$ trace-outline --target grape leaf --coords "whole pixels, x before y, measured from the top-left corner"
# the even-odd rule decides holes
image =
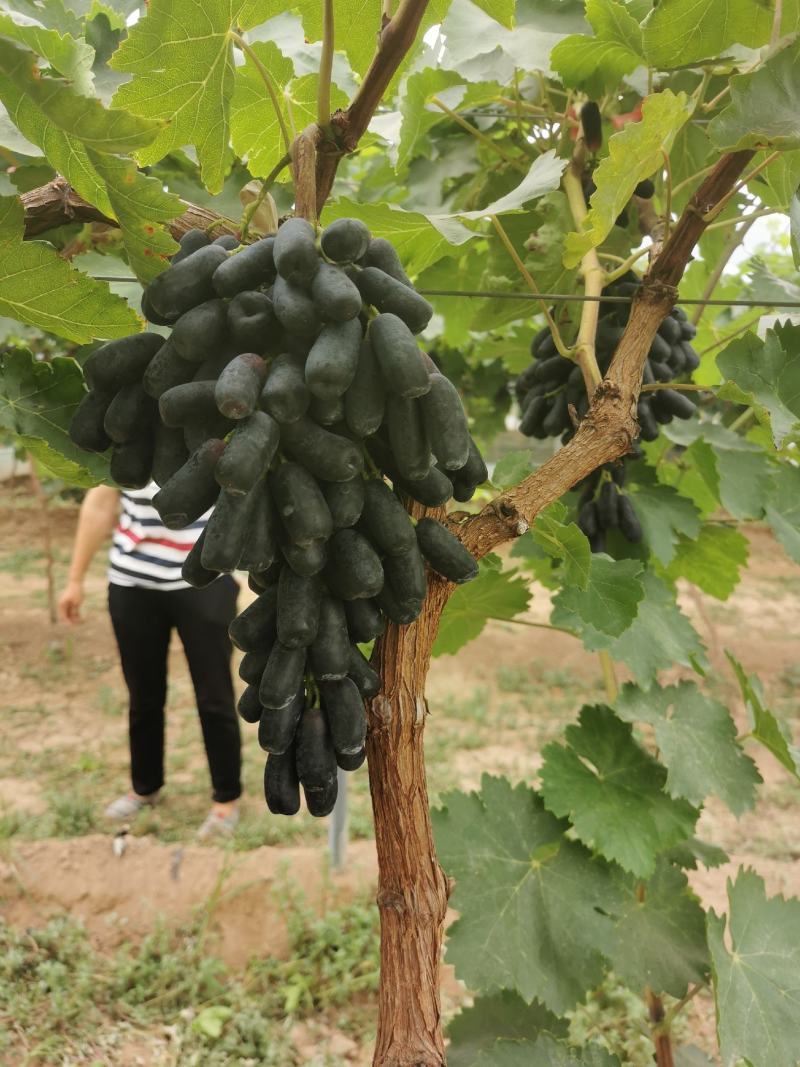
[[[507,28],[486,12],[493,0],[479,6],[469,0],[452,0],[441,30],[445,45],[437,57],[438,66],[457,71],[464,78],[474,81],[497,80],[504,84],[512,81],[515,69],[548,72],[551,49],[565,34],[551,31],[552,17],[544,27],[541,10],[535,13],[535,22],[524,23],[521,19],[524,8],[518,5],[518,21],[513,30]]]
[[[731,77],[730,90],[731,103],[708,125],[708,136],[721,152],[749,148],[767,148],[784,150],[800,148],[800,80],[798,76],[798,63],[800,59],[800,48],[795,43],[770,58],[753,73]]]
[[[561,175],[567,165],[567,161],[559,159],[554,150],[548,150],[534,160],[527,174],[520,184],[504,196],[483,208],[472,211],[462,211],[455,213],[460,217],[473,220],[521,209],[529,201],[540,197],[557,189],[560,182]],[[439,216],[446,218],[450,216]]]
[[[357,217],[367,225],[374,236],[387,238],[393,243],[408,273],[413,277],[435,262],[448,254],[452,246],[459,246],[478,236],[453,218],[432,216],[412,211],[406,211],[388,204],[360,203],[344,198],[325,206],[323,216],[325,224],[339,217]]]
[[[690,889],[685,874],[663,858],[658,861],[655,873],[644,885],[619,873],[618,877],[622,906],[613,916],[615,923],[615,943],[608,951],[609,960],[616,975],[632,988],[641,990],[645,987],[680,998],[685,994],[690,983],[702,981],[707,977],[709,961],[705,932],[705,912]]]
[[[50,362],[36,360],[30,352],[20,349],[10,349],[0,356],[0,427],[14,435],[19,445],[29,451],[44,468],[54,476],[74,485],[91,486],[109,478],[108,459],[85,452],[72,443],[67,432],[72,413],[86,391],[81,369],[73,359],[57,356]]]
[[[591,198],[590,209],[581,232],[567,234],[563,261],[566,267],[575,267],[587,251],[603,242],[610,232],[616,219],[631,197],[638,182],[650,176],[662,165],[664,153],[669,153],[675,137],[690,115],[685,93],[674,94],[667,89],[646,98],[643,103],[641,121],[628,123],[608,140],[608,154],[594,171],[593,178],[597,187]]]
[[[533,539],[552,558],[563,560],[565,565],[564,578],[566,584],[587,591],[593,573],[596,581],[598,574],[587,538],[576,524],[563,522],[565,508],[558,512],[552,506],[539,514],[530,531]]]
[[[800,358],[797,353],[800,327],[794,326],[781,336],[776,330],[768,330],[764,341],[749,333],[730,342],[717,357],[717,364],[726,381],[732,383],[746,395],[745,400],[763,407],[768,412],[775,442],[778,448],[800,418]],[[718,393],[723,399],[727,394],[725,386]]]
[[[382,27],[381,18],[382,9],[380,0],[333,0],[333,10],[336,46],[345,50],[354,72],[360,75],[365,73],[375,53],[378,35]],[[295,0],[287,4],[286,0],[245,0],[241,7],[240,22],[245,29],[254,26],[284,12],[290,8],[297,11],[301,17],[306,38],[310,41],[320,41],[323,36],[323,7],[318,0]],[[427,27],[442,21],[448,6],[448,0],[434,0],[428,6],[420,28],[420,37]],[[506,6],[510,0],[502,0]]]
[[[91,95],[93,87],[92,65],[95,55],[94,50],[85,40],[44,28],[38,24],[16,21],[13,15],[0,13],[0,34],[25,46],[44,58],[51,67],[70,81],[75,92],[81,95]]]
[[[694,683],[685,681],[668,687],[655,686],[645,691],[629,683],[622,687],[616,706],[617,713],[626,723],[645,722],[653,727],[661,760],[667,768],[666,789],[672,797],[682,797],[699,806],[710,794],[717,795],[737,816],[754,806],[757,786],[762,780],[754,763],[743,751],[737,740],[737,729],[726,706],[700,691]]]
[[[474,1067],[622,1067],[617,1057],[596,1044],[592,1043],[581,1048],[576,1048],[545,1033],[534,1040],[499,1040],[489,1049],[484,1050],[475,1062]]]
[[[697,509],[693,503],[670,486],[660,484],[653,479],[649,484],[637,484],[628,487],[627,491],[643,529],[645,540],[651,551],[662,564],[667,565],[674,557],[680,534],[693,539],[700,533],[700,522]]]
[[[751,870],[740,868],[735,882],[727,881],[729,908],[727,924],[730,949],[725,945],[726,919],[712,911],[707,916],[708,941],[712,959],[718,1035],[723,1063],[733,1064],[744,1058],[755,1067],[797,1067],[800,1044],[800,901],[779,896],[767,898],[763,879]]]
[[[516,451],[505,454],[495,465],[491,474],[491,483],[500,489],[519,484],[532,471],[534,464],[532,454],[528,451]]]
[[[455,966],[457,975],[476,991],[489,992],[511,986],[529,1001],[536,998],[559,1015],[577,1003],[603,976],[603,959],[597,944],[605,944],[612,933],[610,915],[621,902],[608,867],[581,845],[564,837],[568,825],[545,810],[540,798],[524,784],[513,788],[506,780],[483,775],[480,793],[449,793],[443,798],[445,807],[432,813],[437,850],[445,870],[457,880],[451,903],[461,916],[448,930],[447,960]]]
[[[397,170],[403,170],[414,156],[424,155],[430,157],[431,147],[427,135],[434,126],[443,121],[451,122],[450,116],[431,100],[438,98],[452,110],[476,107],[493,101],[502,90],[496,82],[465,83],[456,72],[428,67],[410,74],[404,84],[400,98],[400,111],[402,118],[397,155]]]
[[[530,593],[526,583],[512,571],[500,572],[482,560],[479,574],[476,579],[457,588],[448,601],[443,612],[437,638],[433,650],[433,656],[452,654],[479,635],[489,619],[508,620],[525,611],[530,600]]]
[[[727,600],[740,581],[740,569],[746,566],[749,553],[749,544],[746,537],[732,527],[705,522],[697,539],[690,540],[683,536],[680,537],[675,556],[667,569],[667,574],[674,580],[684,577],[710,595],[721,600]]]
[[[570,630],[579,636],[588,651],[608,651],[613,659],[626,664],[641,685],[647,686],[658,671],[672,666],[676,663],[686,666],[694,666],[696,662],[704,662],[704,648],[698,635],[689,621],[676,604],[674,595],[668,586],[649,569],[642,577],[645,595],[639,606],[636,618],[620,638],[615,638],[586,624],[574,610],[567,610],[563,604],[555,604],[551,619],[553,624]]]
[[[782,464],[776,472],[772,480],[766,507],[766,517],[786,552],[794,561],[800,563],[800,468]]]
[[[243,67],[237,68],[236,82],[231,105],[231,132],[234,149],[240,157],[246,158],[249,172],[258,177],[266,177],[282,158],[286,150],[270,95],[252,59],[248,56]],[[295,79],[292,61],[283,57],[273,42],[255,42],[252,47],[258,58],[270,73],[277,87],[281,110],[287,128],[301,130],[316,120],[318,77],[312,73]],[[331,103],[334,108],[346,105],[346,95],[335,86],[331,86]]]
[[[638,606],[644,595],[644,588],[640,579],[643,571],[643,564],[634,560],[614,560],[605,555],[596,553],[591,555],[589,575],[582,588],[575,585],[566,586],[554,600],[554,608],[577,615],[583,623],[603,633],[616,637],[625,632],[636,617]]]
[[[158,225],[182,214],[184,205],[179,197],[164,190],[162,182],[154,177],[148,177],[138,171],[132,160],[90,152],[89,157],[99,175],[104,180],[114,215],[120,224],[123,242],[130,266],[138,278],[146,283],[167,266],[167,260],[179,247],[165,227]]]
[[[16,197],[0,197],[0,313],[76,342],[85,343],[94,339],[120,337],[136,331],[142,326],[136,315],[121,298],[111,293],[106,283],[99,282],[76,270],[49,245],[43,242],[23,240],[24,214],[22,203]]]
[[[796,777],[800,780],[800,748],[793,744],[788,726],[771,711],[764,706],[761,684],[758,678],[748,676],[740,663],[727,649],[726,654],[735,672],[750,720],[751,728],[750,737],[764,745],[780,763]]]
[[[154,163],[170,152],[190,144],[196,148],[204,183],[210,191],[219,193],[233,158],[230,146],[229,111],[234,85],[234,63],[230,34],[237,22],[241,0],[150,0],[146,14],[133,26],[109,64],[114,70],[134,75],[132,79],[118,88],[113,101],[138,115],[169,120],[169,124],[138,156],[142,164]]]
[[[491,1047],[497,1039],[534,1040],[544,1029],[555,1036],[565,1036],[567,1031],[566,1022],[535,1001],[529,1005],[515,991],[503,990],[490,996],[478,996],[471,1006],[460,1011],[451,1022],[448,1028],[448,1067],[473,1067],[478,1056],[483,1050]]]
[[[116,109],[105,109],[97,98],[78,95],[64,79],[43,75],[37,66],[35,55],[6,39],[0,38],[0,97],[12,113],[20,94],[24,96],[29,106],[35,107],[48,122],[64,133],[79,140],[85,145],[101,152],[128,152],[147,145],[157,136],[163,124]]]
[[[601,705],[581,708],[579,724],[568,726],[564,735],[566,744],[550,743],[542,750],[543,764],[540,771],[541,789],[545,804],[556,816],[569,818],[580,840],[638,877],[647,878],[653,873],[658,854],[692,835],[699,812],[684,800],[672,798],[664,791],[667,771],[633,739],[631,726],[621,721],[610,708]]]
[[[746,0],[662,0],[645,19],[643,27],[644,44],[648,61],[651,65],[663,68],[680,67],[697,60],[720,56],[731,44],[740,44],[755,48],[769,40],[773,17],[770,6]]]
[[[592,97],[599,97],[606,91],[617,88],[624,75],[630,74],[644,62],[641,28],[636,20],[619,0],[586,0],[586,18],[594,30],[595,37],[578,34],[572,35],[557,44],[551,54],[551,64],[567,87],[584,89]]]

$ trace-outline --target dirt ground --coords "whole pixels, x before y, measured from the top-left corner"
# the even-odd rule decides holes
[[[102,806],[127,787],[124,689],[105,607],[104,562],[98,559],[88,581],[84,623],[68,631],[48,620],[41,513],[24,488],[0,490],[0,703],[3,710],[0,761],[0,914],[14,927],[32,927],[65,912],[86,922],[93,945],[103,952],[145,935],[161,917],[176,925],[189,919],[216,891],[214,918],[219,955],[234,969],[254,955],[283,955],[288,950],[285,923],[268,892],[280,879],[293,878],[319,907],[372,892],[376,871],[365,770],[351,777],[351,838],[344,872],[327,871],[325,827],[305,816],[281,822],[265,813],[259,785],[264,764],[251,728],[244,726],[245,790],[242,825],[232,849],[194,844],[193,834],[208,806],[208,784],[187,674],[179,647],[171,648],[167,801],[133,827],[121,859],[112,854],[112,836],[101,820]],[[425,733],[432,801],[448,789],[475,787],[484,771],[508,774],[513,779],[535,777],[539,749],[573,718],[582,703],[603,697],[598,661],[568,634],[492,622],[480,638],[457,655],[434,660],[428,690],[431,715]],[[751,529],[751,564],[742,584],[726,603],[686,591],[682,604],[708,646],[715,684],[729,699],[742,727],[746,720],[722,649],[729,649],[763,681],[769,703],[799,731],[800,568],[789,562],[766,530]],[[738,820],[713,801],[703,813],[699,835],[729,851],[731,863],[691,874],[693,886],[706,904],[725,910],[725,882],[742,863],[757,868],[772,893],[800,894],[800,789],[767,753],[753,750],[765,781],[757,811]],[[56,587],[63,582],[76,513],[74,505],[57,504],[50,508]],[[708,1003],[699,998],[691,1023],[696,1042],[708,1048],[713,1028]],[[368,1063],[368,1041],[354,1040],[332,1063]],[[528,618],[544,622],[548,617],[548,593],[538,589]],[[451,1006],[463,995],[449,973],[445,983],[445,1004]],[[134,1050],[123,1062],[156,1062]]]

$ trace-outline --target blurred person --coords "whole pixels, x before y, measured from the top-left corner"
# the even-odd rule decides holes
[[[230,575],[223,575],[201,590],[191,587],[181,577],[182,564],[204,528],[210,512],[180,532],[166,529],[151,502],[158,487],[152,482],[146,489],[131,491],[101,485],[88,491],[81,506],[66,587],[59,600],[60,620],[72,624],[80,622],[85,575],[97,550],[112,536],[108,574],[108,605],[129,697],[129,736],[132,790],[111,803],[104,814],[113,820],[126,821],[159,799],[164,782],[165,716],[168,654],[171,632],[175,627],[181,640],[192,679],[213,790],[213,806],[198,832],[200,837],[231,836],[237,823],[241,765],[240,736],[231,671],[232,648],[227,627],[235,615],[238,585]]]

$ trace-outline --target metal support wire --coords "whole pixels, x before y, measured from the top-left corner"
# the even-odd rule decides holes
[[[462,290],[422,289],[417,291],[423,296],[523,300],[537,302],[544,300],[556,303],[579,302],[597,302],[623,304],[632,304],[634,297],[624,296],[551,293],[545,292],[539,293],[484,290]],[[800,301],[774,301],[770,302],[751,300],[707,299],[684,298],[679,296],[677,301],[682,305],[694,305],[727,307],[774,308],[800,308]],[[92,276],[96,280],[117,283],[138,283],[138,279],[131,277],[109,276]]]

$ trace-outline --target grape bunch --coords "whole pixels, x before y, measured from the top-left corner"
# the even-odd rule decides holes
[[[588,413],[589,401],[581,371],[577,364],[558,355],[549,327],[545,327],[534,336],[531,346],[533,361],[517,378],[514,388],[521,411],[520,432],[538,439],[560,436],[563,443],[574,435],[577,421]],[[641,541],[642,531],[629,498],[621,491],[625,478],[624,462],[590,474],[578,487],[581,491],[578,522],[597,551],[602,551],[607,530],[617,527],[629,542]],[[697,331],[681,308],[675,307],[662,321],[654,338],[643,371],[643,385],[665,384],[690,375],[700,363],[691,342]],[[658,437],[659,427],[675,418],[688,419],[695,413],[697,407],[686,393],[671,388],[661,388],[640,394],[637,411],[641,440],[652,441]],[[600,371],[605,374],[624,331],[630,312],[630,304],[601,301],[596,338],[596,357]],[[634,296],[640,285],[639,279],[631,272],[604,290],[606,296]]]
[[[639,458],[635,452],[631,457],[625,457],[616,463],[606,464],[594,471],[576,487],[581,491],[578,501],[577,524],[588,539],[593,552],[604,552],[606,547],[606,535],[613,529],[617,529],[629,543],[636,544],[642,541],[643,531],[630,497],[624,492],[627,470],[626,465],[628,458]]]
[[[134,488],[157,482],[153,503],[167,528],[182,529],[213,507],[213,513],[183,567],[184,579],[198,588],[235,569],[247,570],[256,599],[230,624],[231,639],[243,653],[239,674],[247,684],[238,704],[242,718],[258,725],[258,742],[266,752],[265,795],[271,812],[289,815],[299,811],[301,785],[311,815],[328,815],[336,800],[338,767],[353,771],[363,762],[366,727],[364,700],[379,693],[380,679],[358,647],[383,633],[387,621],[407,625],[419,615],[427,592],[426,563],[453,582],[466,582],[477,575],[477,562],[446,527],[428,516],[414,523],[400,500],[403,495],[431,507],[469,499],[489,475],[470,433],[458,391],[419,347],[415,337],[430,321],[432,308],[413,288],[391,243],[373,237],[359,219],[338,219],[318,234],[307,221],[291,217],[272,235],[240,248],[230,237],[213,242],[200,231],[187,232],[168,269],[150,282],[141,306],[149,322],[172,327],[167,339],[149,331],[107,343],[88,358],[83,369],[90,389],[75,412],[69,431],[76,444],[95,452],[111,448],[110,471],[118,485]]]

